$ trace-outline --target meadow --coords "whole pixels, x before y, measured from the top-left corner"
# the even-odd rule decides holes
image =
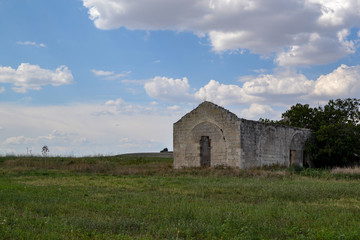
[[[102,156],[77,158],[61,157],[0,156],[0,239],[360,239],[360,172],[353,169],[349,170],[306,169],[298,168],[283,169],[279,167],[245,170],[221,168],[213,169],[194,169],[172,170],[172,158],[121,156],[106,157]]]

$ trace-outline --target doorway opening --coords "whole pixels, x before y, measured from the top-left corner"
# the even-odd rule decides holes
[[[295,162],[295,160],[296,150],[290,150],[290,161],[289,159],[290,163],[289,165],[292,166]]]
[[[211,145],[209,136],[202,136],[200,142],[200,166],[203,167],[210,167],[211,163]]]

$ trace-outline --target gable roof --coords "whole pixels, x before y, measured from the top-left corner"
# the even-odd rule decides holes
[[[200,104],[194,109],[188,113],[184,115],[181,119],[176,122],[175,124],[182,121],[187,118],[195,112],[197,112],[201,110],[203,108],[208,108],[217,109],[221,111],[223,113],[227,115],[231,115],[234,119],[235,118],[239,119],[236,114],[235,114],[224,108],[218,105],[208,101],[205,101]]]

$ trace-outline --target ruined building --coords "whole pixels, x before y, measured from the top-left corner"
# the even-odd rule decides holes
[[[304,152],[304,145],[311,133],[309,129],[296,128],[279,125],[270,124],[238,118],[235,114],[215,104],[205,101],[195,109],[184,116],[180,120],[174,124],[173,136],[174,152],[174,168],[189,167],[226,166],[244,168],[259,167],[269,165],[280,165],[285,166],[298,165],[302,166],[306,162],[308,158]]]

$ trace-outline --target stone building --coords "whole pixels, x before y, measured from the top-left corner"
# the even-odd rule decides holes
[[[195,109],[184,116],[180,120],[174,124],[173,134],[174,154],[174,168],[210,166],[218,166],[220,165],[233,167],[246,168],[259,167],[269,165],[280,165],[285,166],[298,165],[302,166],[306,162],[308,158],[304,152],[304,145],[307,138],[309,138],[311,131],[307,129],[296,128],[247,120],[239,118],[234,114],[227,110],[206,100]]]

